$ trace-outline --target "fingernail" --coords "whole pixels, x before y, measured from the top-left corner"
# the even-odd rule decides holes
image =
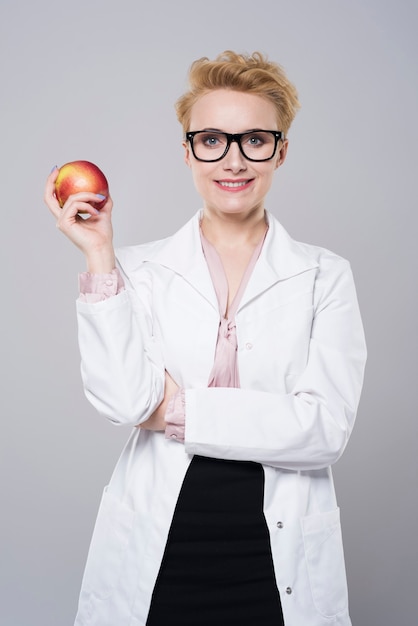
[[[101,194],[96,194],[96,198],[97,197],[101,200],[103,200],[107,197]]]
[[[52,168],[50,173],[51,173],[55,170],[59,168],[58,167],[57,165],[53,165],[55,166]]]

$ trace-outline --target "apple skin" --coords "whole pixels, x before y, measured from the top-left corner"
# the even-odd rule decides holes
[[[99,211],[105,205],[109,193],[108,182],[104,174],[94,163],[83,160],[78,160],[67,163],[60,168],[58,176],[55,182],[55,193],[60,207],[62,207],[70,195],[77,193],[86,191],[105,196],[104,201],[90,202],[90,204]]]

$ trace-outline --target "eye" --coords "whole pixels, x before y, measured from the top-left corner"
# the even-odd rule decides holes
[[[204,140],[204,143],[209,146],[215,146],[217,145],[219,140],[218,137],[212,136],[208,137],[207,136]]]
[[[263,133],[257,133],[255,134],[250,134],[246,136],[245,137],[245,142],[249,144],[248,145],[252,147],[256,147],[264,145],[266,139]]]
[[[218,148],[226,144],[226,139],[224,135],[219,133],[204,132],[196,135],[195,137],[195,141],[197,140],[198,144],[206,148]]]

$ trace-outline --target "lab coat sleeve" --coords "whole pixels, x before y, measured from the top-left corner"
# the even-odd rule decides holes
[[[364,336],[351,269],[346,260],[340,259],[329,267],[318,271],[314,292],[314,311],[307,364],[289,394],[279,394],[243,388],[186,389],[185,448],[187,453],[233,460],[248,460],[290,470],[307,470],[325,468],[338,460],[344,450],[353,427],[362,386],[366,352]]]
[[[148,418],[161,402],[164,395],[164,366],[161,350],[153,335],[151,300],[151,278],[144,271],[142,279],[134,291],[125,275],[126,290],[101,302],[91,304],[77,300],[78,333],[81,358],[81,373],[86,396],[98,412],[116,424],[139,424]]]

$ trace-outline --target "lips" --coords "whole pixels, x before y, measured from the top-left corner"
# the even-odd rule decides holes
[[[226,179],[222,180],[218,180],[214,182],[223,189],[229,191],[240,191],[244,189],[248,188],[254,179]]]

